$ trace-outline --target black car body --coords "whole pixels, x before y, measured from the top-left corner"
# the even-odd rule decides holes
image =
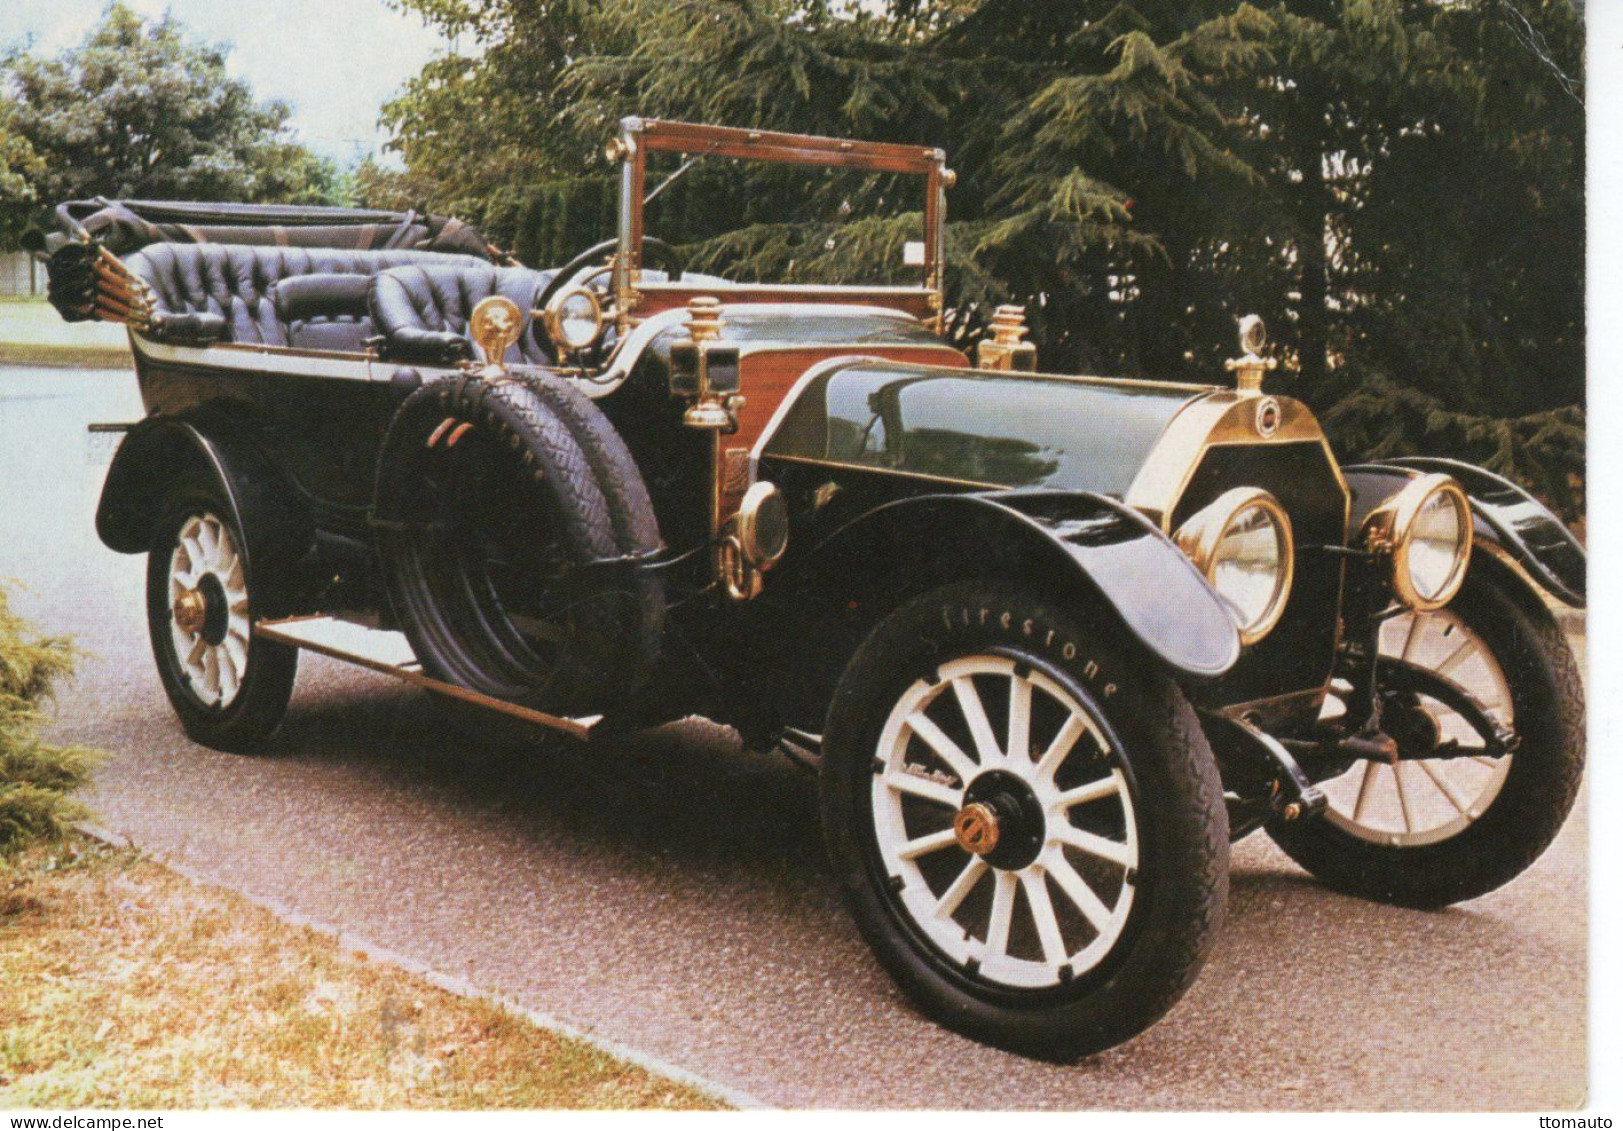
[[[1045,1051],[1103,1047],[1148,1025],[1193,976],[1220,905],[1219,843],[1266,824],[1311,869],[1362,894],[1420,904],[1448,902],[1505,881],[1544,847],[1468,878],[1430,858],[1482,815],[1438,782],[1465,825],[1434,840],[1413,828],[1410,793],[1445,760],[1497,767],[1484,812],[1506,791],[1511,757],[1533,765],[1527,728],[1413,659],[1423,618],[1485,600],[1551,636],[1546,598],[1583,604],[1584,555],[1564,525],[1522,489],[1483,470],[1434,458],[1342,466],[1306,405],[1264,392],[1261,326],[1248,326],[1234,387],[1038,373],[1016,309],[1001,310],[975,360],[941,339],[945,194],[952,180],[941,151],[628,119],[615,146],[623,192],[618,239],[556,272],[518,267],[454,221],[411,215],[134,204],[67,207],[52,263],[53,299],[66,315],[127,322],[147,417],[130,428],[108,475],[97,530],[114,551],[152,553],[153,644],[181,718],[204,741],[241,746],[274,728],[292,681],[291,647],[315,647],[578,736],[703,713],[824,767],[830,845],[864,932],[905,987],[947,1022],[997,1042]],[[682,273],[678,256],[643,233],[644,168],[656,152],[710,154],[918,175],[926,183],[920,287],[777,287]],[[1020,784],[1014,735],[1034,743],[1026,681],[1095,722],[1119,784]],[[895,654],[914,683],[886,695],[924,694],[899,739],[843,723],[876,657]],[[916,816],[863,777],[871,760],[876,783],[901,764],[953,813],[953,825],[890,846],[863,821],[910,829]],[[1544,771],[1536,840],[1560,827],[1582,759],[1580,715],[1561,723]],[[1089,845],[1125,870],[1109,880],[1114,918],[1054,871]],[[1201,935],[1177,962],[1133,952],[1154,914]],[[1403,829],[1360,824],[1381,767],[1395,782]],[[1135,799],[1080,833],[1054,814],[1095,795]],[[896,863],[941,850],[965,853],[965,870],[936,879]],[[1179,739],[1133,737],[1152,705],[1163,703]],[[938,729],[919,715],[949,684],[963,711]],[[986,873],[979,920],[937,930]],[[1493,673],[1519,697],[1521,663],[1487,642]],[[1007,747],[987,761],[985,717],[1008,711]],[[1350,774],[1361,780],[1342,817],[1321,786]],[[966,632],[985,666],[946,676]],[[1435,631],[1492,637],[1467,610]],[[352,627],[350,643],[299,629],[314,620]],[[1186,854],[1193,879],[1145,878]],[[1201,810],[1184,833],[1155,812]],[[1072,931],[1108,955],[1084,964]],[[1439,876],[1406,880],[1417,852]],[[1177,756],[1150,765],[1135,750],[1170,747]],[[914,732],[941,755],[905,753]],[[1395,650],[1382,638],[1396,623],[1410,634]],[[891,771],[872,749],[900,742]],[[979,770],[960,765],[971,742],[981,749]],[[1010,691],[985,690],[1009,663]],[[1009,856],[1026,835],[1038,856]]]

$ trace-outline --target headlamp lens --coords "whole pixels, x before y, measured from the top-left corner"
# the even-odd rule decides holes
[[[1436,600],[1446,593],[1460,564],[1463,546],[1463,520],[1456,495],[1447,491],[1437,491],[1422,504],[1414,521],[1407,560],[1411,583],[1418,594],[1427,602]]]
[[[546,314],[547,326],[556,346],[565,351],[577,351],[590,346],[599,336],[603,322],[600,304],[591,292],[583,288],[575,288],[561,293],[550,302]]]
[[[1283,530],[1270,512],[1261,506],[1250,505],[1236,513],[1214,547],[1209,576],[1216,591],[1233,609],[1244,633],[1251,633],[1270,616],[1281,597],[1285,574],[1286,539]]]

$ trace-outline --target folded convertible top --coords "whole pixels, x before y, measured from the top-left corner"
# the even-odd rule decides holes
[[[60,230],[44,237],[42,250],[51,254],[69,242],[93,240],[116,254],[125,254],[154,243],[223,243],[364,250],[414,249],[478,255],[489,260],[500,256],[475,229],[457,219],[420,213],[333,207],[96,199],[67,202],[56,207],[56,217]]]
[[[121,276],[117,257],[158,243],[223,244],[360,251],[427,251],[471,255],[492,262],[507,262],[506,256],[469,225],[457,219],[420,213],[333,207],[95,199],[65,202],[54,210],[59,230],[35,239],[33,249],[48,253],[49,299],[68,322],[109,315],[97,313],[97,284],[93,265],[99,262],[103,276]],[[118,279],[106,277],[102,283],[113,287]]]

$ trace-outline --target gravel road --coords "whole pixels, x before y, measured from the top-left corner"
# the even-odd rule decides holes
[[[1220,947],[1193,990],[1164,1022],[1128,1045],[1071,1066],[1040,1063],[985,1048],[939,1029],[911,1010],[866,953],[821,864],[812,779],[787,763],[741,754],[723,732],[690,723],[623,746],[537,751],[466,733],[417,694],[384,678],[307,655],[289,721],[267,754],[225,756],[187,742],[165,704],[148,650],[142,615],[141,558],[117,556],[96,542],[91,516],[111,446],[84,432],[90,420],[136,420],[141,411],[131,373],[0,369],[0,575],[26,585],[15,604],[47,632],[73,634],[87,651],[80,680],[61,698],[58,736],[111,752],[92,801],[102,824],[223,884],[283,903],[603,1036],[626,1043],[776,1105],[838,1107],[1436,1109],[1561,1109],[1582,1104],[1586,1087],[1586,802],[1549,853],[1509,889],[1444,913],[1419,913],[1362,903],[1321,889],[1259,836],[1236,846],[1230,916]]]

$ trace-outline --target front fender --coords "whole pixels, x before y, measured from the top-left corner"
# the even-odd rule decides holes
[[[841,578],[844,585],[857,586],[865,569],[894,575],[900,565],[918,585],[971,576],[1027,579],[1056,594],[1084,594],[1149,654],[1178,676],[1204,680],[1223,675],[1239,659],[1241,645],[1237,629],[1229,610],[1186,556],[1153,524],[1116,500],[1088,492],[999,491],[986,493],[925,495],[885,504],[853,521],[818,546],[806,564],[812,571]]]
[[[1488,544],[1515,562],[1552,595],[1571,607],[1584,608],[1586,601],[1587,554],[1572,533],[1550,510],[1515,483],[1479,467],[1455,460],[1426,457],[1404,457],[1345,467],[1343,471],[1354,493],[1353,528],[1356,532],[1366,514],[1416,474],[1438,472],[1454,476],[1469,495],[1473,511],[1473,534],[1476,542]]]
[[[224,432],[178,418],[150,417],[131,430],[120,445],[108,470],[96,516],[96,531],[105,545],[123,554],[148,552],[167,495],[190,484],[207,485],[230,503],[244,536],[243,551],[248,568],[263,578],[288,578],[313,545],[313,528],[307,509],[291,484],[252,444]]]

